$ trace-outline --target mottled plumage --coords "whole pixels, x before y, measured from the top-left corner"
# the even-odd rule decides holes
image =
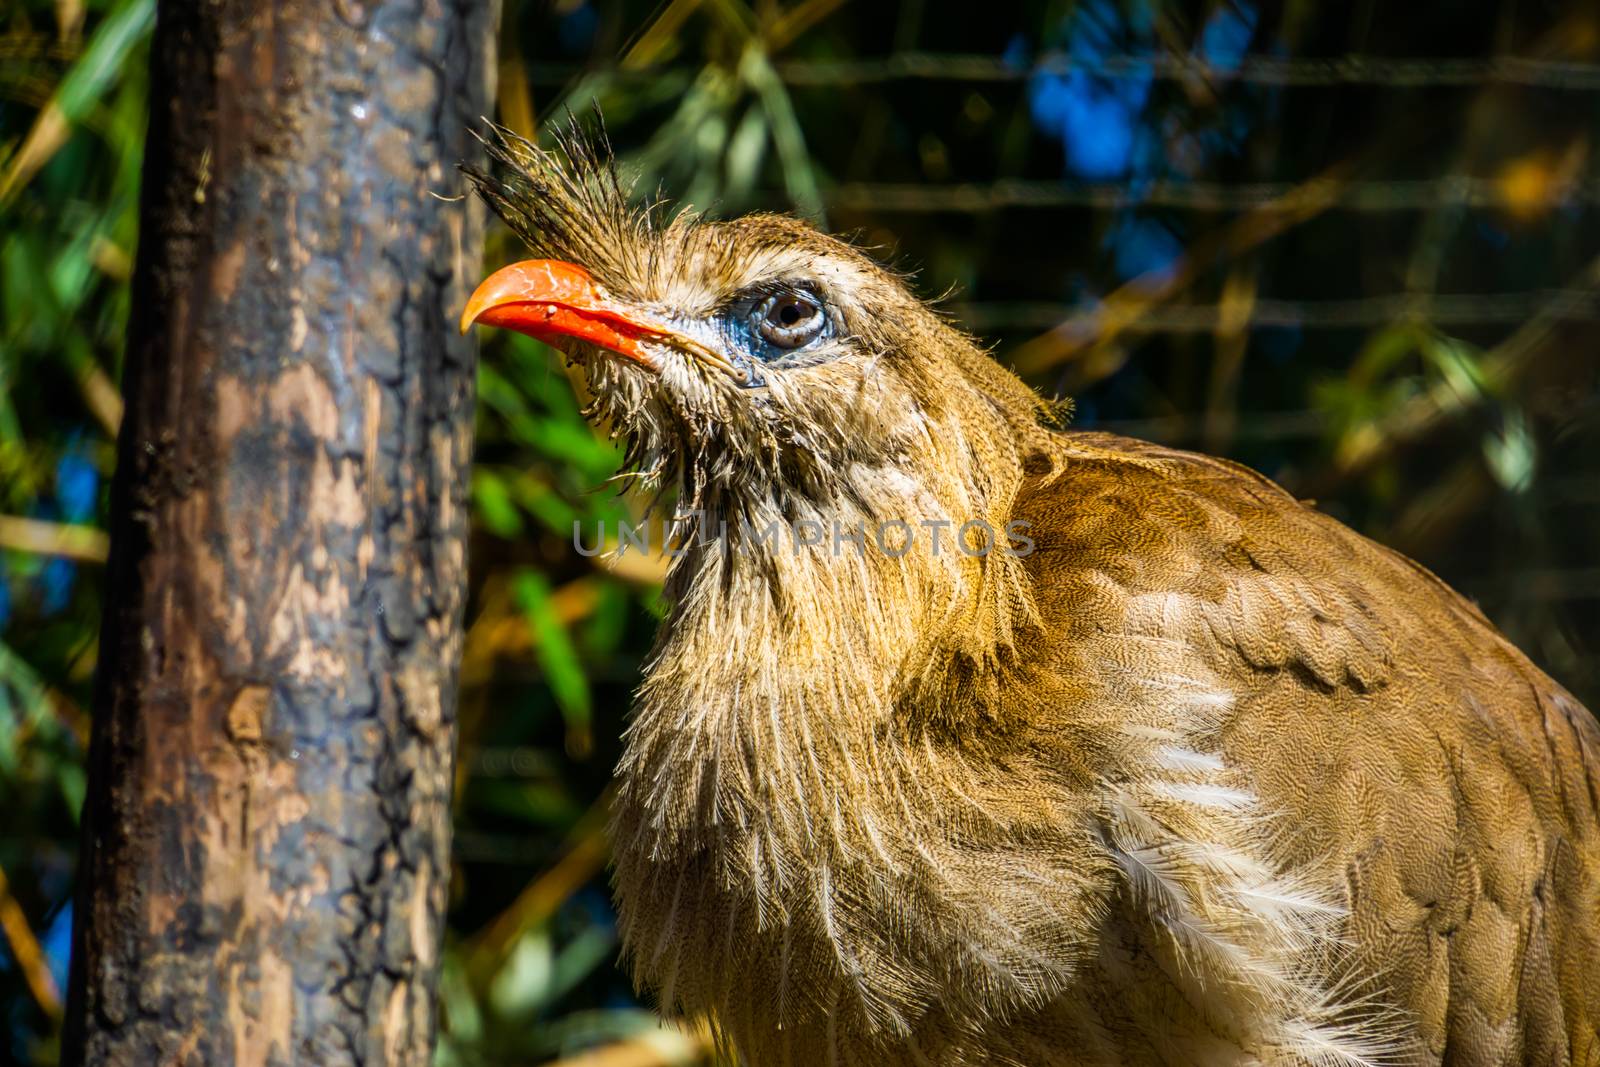
[[[750,1065],[1360,1064],[1600,1064],[1600,735],[1590,715],[1427,570],[1347,530],[1242,466],[1106,435],[1052,430],[1037,396],[869,257],[797,220],[768,215],[711,223],[630,208],[601,151],[573,137],[558,156],[506,137],[493,145],[506,174],[475,183],[538,256],[580,264],[594,280],[593,308],[649,327],[633,359],[569,341],[595,395],[594,417],[628,439],[633,462],[710,520],[670,571],[670,603],[628,730],[614,818],[615,882],[627,959],[667,1013],[707,1014],[729,1050]],[[863,552],[831,530],[980,519],[996,530],[1025,521],[1032,552],[882,551],[869,531]],[[794,356],[739,339],[765,291],[799,292],[827,320]],[[775,520],[787,531],[803,519],[831,533],[815,546],[754,536]]]

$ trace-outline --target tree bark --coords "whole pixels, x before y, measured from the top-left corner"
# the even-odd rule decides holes
[[[493,0],[278,0],[171,0],[161,5],[152,56],[152,106],[119,449],[64,1063],[75,1064],[429,1064],[434,996],[449,877],[449,809],[464,579],[474,348],[452,328],[480,264],[481,219],[468,204],[432,197],[461,191],[453,164],[473,154],[468,131],[490,104]]]

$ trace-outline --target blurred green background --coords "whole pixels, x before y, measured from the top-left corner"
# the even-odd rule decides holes
[[[498,119],[530,136],[565,111],[601,105],[625,167],[641,185],[718,214],[768,207],[803,212],[878,249],[1046,391],[1077,398],[1076,422],[1230,455],[1261,469],[1356,527],[1417,557],[1476,600],[1512,638],[1591,707],[1600,707],[1600,256],[1600,14],[1592,3],[1519,0],[1124,2],[978,3],[961,0],[670,0],[664,3],[505,0]],[[52,1064],[60,1015],[110,477],[142,147],[153,0],[10,0],[0,33],[0,1063]],[[640,557],[609,570],[573,551],[571,526],[625,517],[636,505],[600,485],[619,465],[619,452],[588,429],[561,363],[531,339],[488,332],[481,366],[469,627],[463,668],[455,884],[441,1012],[441,1065],[537,1064],[611,1043],[612,1065],[692,1061],[697,1039],[659,1032],[618,971],[600,814],[632,687],[656,620],[658,566]],[[491,266],[520,255],[501,230],[490,235]]]

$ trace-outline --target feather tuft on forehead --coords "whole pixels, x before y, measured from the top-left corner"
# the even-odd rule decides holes
[[[478,192],[504,222],[536,255],[583,264],[594,276],[617,288],[640,289],[647,280],[639,276],[640,261],[629,249],[654,247],[666,227],[664,203],[658,199],[635,204],[630,185],[621,178],[604,124],[597,111],[592,129],[586,129],[575,117],[553,131],[553,149],[547,149],[498,124],[487,123],[487,135],[473,132],[501,173],[495,175],[465,164],[461,168]]]

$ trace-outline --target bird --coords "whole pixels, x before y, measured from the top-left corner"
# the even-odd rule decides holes
[[[572,125],[546,148],[491,126],[488,169],[465,167],[471,183],[533,255],[490,274],[460,319],[549,341],[582,371],[594,422],[625,442],[627,463],[674,524],[667,611],[641,677],[618,765],[610,830],[619,932],[628,969],[665,1015],[707,1019],[723,1057],[739,1064],[884,1066],[1600,1064],[1600,733],[1591,714],[1440,579],[1236,462],[1080,429],[874,256],[795,217],[766,212],[719,220],[632,195],[601,129]]]

